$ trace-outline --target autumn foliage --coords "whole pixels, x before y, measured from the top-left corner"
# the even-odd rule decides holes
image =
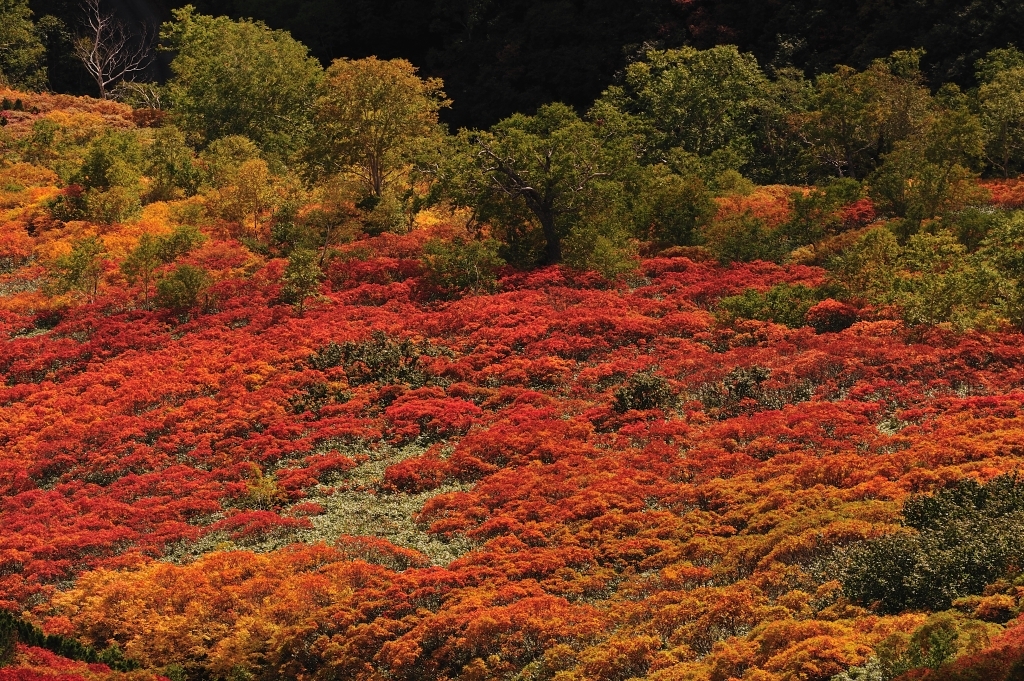
[[[0,681],[72,681],[181,679],[690,679],[823,680],[878,659],[894,645],[906,661],[933,612],[889,613],[844,591],[843,557],[870,541],[904,531],[903,502],[970,478],[984,483],[1017,470],[1024,452],[1024,352],[1017,332],[908,324],[885,309],[828,295],[826,271],[814,265],[716,261],[703,249],[649,253],[633,276],[615,280],[558,266],[522,271],[496,267],[493,287],[439,297],[423,264],[424,244],[466,236],[450,216],[335,247],[302,313],[281,298],[285,258],[259,250],[240,224],[213,218],[200,226],[206,240],[154,268],[158,279],[190,265],[210,278],[187,309],[150,305],[120,266],[145,233],[170,236],[196,199],[151,202],[134,221],[55,220],[45,203],[69,192],[36,165],[5,168],[0,236],[0,604],[44,628],[133,661],[134,671],[69,660],[17,642]],[[935,670],[917,663],[906,678],[967,679],[975,668],[1002,680],[1024,656],[1016,615],[1023,595],[1011,576],[954,602],[958,658]],[[751,291],[824,291],[793,324],[720,314],[719,301]],[[91,236],[103,244],[94,291],[44,292],[45,267]],[[772,187],[719,201],[722,216],[751,215],[773,229],[787,221],[793,188]],[[98,125],[134,125],[119,104],[61,112]],[[870,201],[841,208],[844,230],[874,221]],[[40,108],[64,102],[46,95]]]

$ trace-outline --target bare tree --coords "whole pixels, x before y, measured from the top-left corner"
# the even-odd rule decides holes
[[[112,86],[120,81],[131,80],[134,75],[144,72],[153,61],[152,46],[154,34],[152,30],[143,23],[140,35],[133,35],[127,24],[119,19],[111,12],[104,12],[101,6],[101,0],[83,0],[82,7],[86,16],[83,26],[84,34],[75,43],[75,53],[97,84],[102,98],[106,99],[111,96]]]

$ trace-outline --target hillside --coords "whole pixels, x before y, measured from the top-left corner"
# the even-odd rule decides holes
[[[1024,659],[1021,572],[1024,347],[1001,299],[969,309],[933,310],[964,273],[956,265],[923,269],[921,253],[954,246],[926,233],[894,266],[896,299],[843,294],[819,253],[874,243],[887,221],[859,194],[816,216],[839,232],[782,265],[760,259],[719,264],[707,246],[644,247],[631,271],[609,276],[560,265],[520,269],[495,264],[492,281],[452,279],[442,244],[473,244],[463,213],[441,205],[417,212],[411,225],[373,236],[356,229],[326,248],[322,281],[296,299],[297,256],[280,251],[283,219],[311,221],[327,200],[307,197],[296,213],[232,213],[246,175],[192,195],[153,195],[159,176],[141,176],[144,204],[107,218],[125,196],[60,180],[71,160],[95,175],[111,142],[129,134],[157,154],[161,115],[88,98],[3,91],[7,161],[0,170],[0,493],[0,600],[21,622],[0,620],[3,681],[147,681],[153,679],[758,679],[1013,679]],[[795,223],[811,188],[741,185],[718,194],[708,238],[755,215],[772,231]],[[1012,234],[1024,193],[1015,181],[984,181],[977,210],[1010,220],[989,235]],[[146,280],[136,263],[150,242],[163,249]],[[277,202],[297,190],[272,183]]]

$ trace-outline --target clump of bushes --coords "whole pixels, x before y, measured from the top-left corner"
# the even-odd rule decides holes
[[[347,401],[350,396],[344,391],[323,382],[313,382],[306,385],[297,393],[291,396],[288,400],[294,414],[301,414],[308,411],[317,414],[325,406],[331,403],[339,403]]]
[[[749,367],[735,367],[719,382],[713,382],[702,385],[697,391],[696,396],[708,414],[716,418],[730,418],[741,413],[781,408],[788,404],[793,404],[809,400],[813,395],[813,385],[806,380],[783,385],[768,385],[769,380],[772,376],[772,371],[766,367],[754,365]]]
[[[177,312],[183,312],[199,307],[206,307],[209,303],[208,290],[212,283],[212,279],[209,273],[202,267],[187,264],[183,264],[178,266],[156,283],[156,302],[158,306]]]
[[[848,552],[842,580],[845,594],[852,600],[891,614],[911,609],[946,610],[957,598],[982,593],[987,586],[1000,579],[1018,576],[1024,563],[1024,482],[1014,474],[1002,476],[984,484],[967,479],[929,496],[916,496],[907,501],[903,510],[903,531],[861,544]]]
[[[648,371],[631,375],[628,380],[615,391],[614,395],[616,412],[624,413],[631,410],[667,409],[675,405],[676,397],[666,379]]]
[[[740,295],[723,298],[717,306],[725,318],[740,318],[771,322],[797,328],[804,325],[807,313],[820,299],[818,291],[802,284],[788,284],[782,283],[762,292],[755,289],[747,289]]]
[[[491,291],[496,287],[497,273],[506,262],[498,255],[499,243],[491,239],[477,240],[468,240],[458,237],[449,242],[434,238],[424,245],[422,261],[424,266],[424,279],[428,286],[442,296],[450,296],[464,292],[473,292]]]
[[[430,381],[424,370],[425,359],[443,354],[442,350],[426,341],[416,342],[410,339],[394,340],[381,331],[374,331],[369,339],[359,342],[329,343],[311,356],[307,362],[312,368],[323,371],[342,366],[351,386],[373,383],[390,384],[404,384],[414,388],[422,387]]]

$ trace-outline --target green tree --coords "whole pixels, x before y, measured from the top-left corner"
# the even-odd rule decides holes
[[[205,302],[206,293],[212,283],[212,278],[204,268],[192,265],[184,264],[178,266],[156,283],[156,303],[161,307],[177,312],[183,312],[196,308],[201,302]]]
[[[952,322],[963,328],[971,327],[992,298],[994,280],[983,270],[979,270],[967,256],[966,249],[946,230],[936,234],[920,233],[910,238],[899,262],[901,272],[894,288],[893,302],[899,307],[907,323],[932,325],[942,322]]]
[[[734,46],[722,46],[702,51],[691,48],[647,52],[644,59],[627,66],[621,85],[610,86],[601,99],[622,113],[636,118],[655,159],[674,147],[701,158],[726,149],[735,159],[734,164],[737,168],[751,157],[758,114],[769,93],[769,82],[752,55],[740,53]]]
[[[111,223],[124,221],[139,211],[141,207],[141,186],[140,182],[145,165],[145,151],[136,134],[131,131],[108,130],[89,145],[84,161],[73,179],[86,188],[85,201],[89,218],[100,222]]]
[[[108,189],[112,187],[134,188],[138,185],[145,163],[146,153],[137,135],[133,131],[119,130],[107,130],[89,145],[83,163],[74,179],[78,183],[89,189]]]
[[[94,300],[98,292],[99,283],[102,277],[105,248],[101,240],[93,235],[72,242],[72,249],[70,253],[56,259],[51,268],[48,289],[52,292],[61,294],[76,290],[89,296],[90,300]]]
[[[148,306],[150,294],[150,288],[156,269],[161,263],[159,238],[145,232],[140,238],[137,246],[133,249],[122,263],[120,269],[130,284],[140,283],[143,291],[144,304]]]
[[[152,144],[148,151],[149,173],[152,183],[150,194],[154,200],[168,200],[176,198],[181,195],[190,196],[198,191],[201,175],[193,160],[194,156],[193,151],[186,143],[184,134],[174,126],[166,125],[155,130]]]
[[[729,216],[721,220],[714,221],[702,232],[701,241],[721,263],[726,264],[734,262],[748,262],[757,260],[778,261],[786,252],[785,243],[780,240],[778,235],[770,230],[762,219],[748,212]]]
[[[978,78],[981,84],[977,93],[979,112],[988,137],[987,152],[989,162],[1005,177],[1020,169],[1024,158],[1024,53],[1013,47],[994,50],[985,58],[977,62]]]
[[[920,61],[923,51],[895,52],[890,58],[875,60],[863,73],[842,65],[832,73],[819,76],[815,82],[815,90],[801,124],[802,134],[808,143],[807,153],[822,174],[862,179],[875,169],[884,155],[892,151],[900,142],[920,133],[924,129],[931,106],[931,98],[920,70]]]
[[[239,135],[230,135],[216,139],[210,143],[200,156],[206,171],[208,181],[215,187],[221,188],[234,184],[239,169],[245,162],[261,158],[259,147],[247,137]]]
[[[155,278],[156,270],[162,265],[171,263],[179,257],[188,253],[206,238],[196,229],[189,226],[182,226],[175,229],[170,235],[158,236],[147,233],[142,234],[138,243],[121,264],[121,271],[131,284],[140,283],[143,291],[144,304],[149,305],[150,287]]]
[[[813,243],[842,231],[844,226],[840,212],[841,208],[858,200],[862,195],[862,188],[860,183],[849,178],[830,178],[807,192],[797,191],[791,196],[792,210],[790,218],[778,228],[780,238],[785,240],[787,250]]]
[[[645,169],[640,185],[633,190],[634,217],[638,237],[667,245],[684,246],[697,244],[700,232],[715,218],[718,207],[704,181],[695,174],[685,176],[669,172],[665,166],[655,166]]]
[[[978,118],[969,110],[966,99],[955,86],[947,85],[940,90],[935,109],[919,133],[898,143],[891,152],[883,156],[884,162],[868,179],[869,194],[882,212],[904,219],[902,237],[914,233],[921,221],[953,212],[981,199],[982,195],[976,186],[974,169],[984,154],[985,144],[984,132]]]
[[[245,135],[266,151],[283,157],[294,150],[306,129],[317,83],[322,73],[319,63],[308,55],[307,48],[283,31],[274,31],[261,23],[247,20],[233,21],[225,17],[213,17],[197,14],[191,5],[173,11],[174,21],[162,25],[161,38],[166,48],[176,54],[170,66],[173,75],[167,86],[173,118],[182,130],[199,142],[207,142],[229,135]]]
[[[994,303],[1000,314],[1018,328],[1024,328],[1024,214],[1018,212],[1007,218],[996,221],[975,255],[978,269],[994,273],[996,290]]]
[[[420,79],[411,63],[400,59],[386,61],[371,57],[357,60],[338,59],[327,70],[314,106],[313,131],[308,155],[312,172],[318,175],[346,174],[358,181],[370,196],[382,197],[387,187],[409,165],[416,150],[422,147],[428,138],[439,136],[438,111],[451,103],[445,98],[440,79]]]
[[[890,302],[897,276],[899,259],[902,254],[902,250],[893,232],[885,227],[875,227],[863,235],[857,242],[830,261],[830,266],[838,280],[855,296],[876,304]]]
[[[271,183],[271,175],[266,162],[261,159],[252,159],[239,166],[235,180],[232,206],[236,217],[242,223],[247,216],[252,216],[253,232],[253,237],[257,239],[259,232],[260,217],[271,208],[273,197]]]
[[[597,201],[599,192],[619,172],[634,161],[631,147],[614,136],[603,134],[600,127],[580,119],[572,109],[561,103],[542,106],[535,116],[517,114],[498,123],[488,132],[462,131],[439,170],[444,191],[459,204],[473,206],[479,217],[497,225],[507,243],[527,241],[535,226],[543,243],[542,262],[551,264],[563,261],[563,242]]]
[[[0,84],[5,83],[13,87],[34,90],[44,89],[47,84],[47,73],[45,64],[46,50],[31,19],[32,13],[27,0],[0,0]]]
[[[295,305],[300,317],[304,315],[305,303],[308,298],[316,292],[324,276],[318,262],[317,252],[313,250],[304,248],[297,248],[289,255],[287,264],[282,279],[282,299]]]

